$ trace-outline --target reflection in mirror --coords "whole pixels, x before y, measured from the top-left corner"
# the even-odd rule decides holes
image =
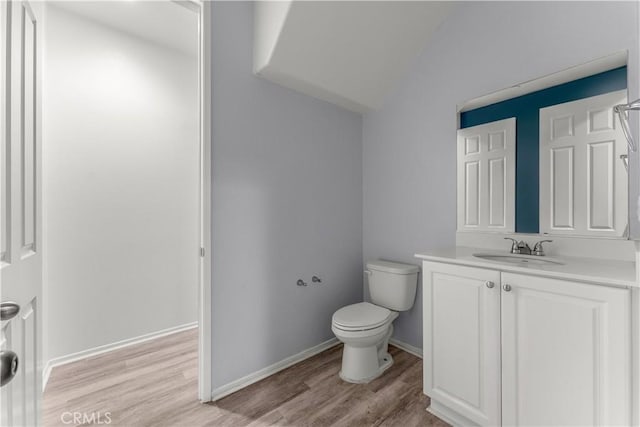
[[[622,237],[627,226],[627,173],[620,157],[627,154],[627,142],[620,125],[614,119],[613,106],[626,102],[626,89],[540,109],[540,231],[545,234],[611,237]]]
[[[514,217],[515,197],[515,140],[516,118],[507,119],[479,125],[460,130],[458,134],[457,174],[458,188],[458,210],[458,230],[488,230],[514,233],[515,229]]]
[[[627,226],[627,178],[622,158],[627,154],[627,144],[613,106],[626,103],[627,67],[623,66],[460,113],[460,127],[458,139],[458,230],[555,234],[590,236],[624,237]],[[483,134],[482,128],[510,118],[515,122],[515,146],[513,194],[509,194],[509,160],[505,157],[503,181],[496,185],[496,162],[491,163],[491,154],[488,140],[480,139],[478,158],[488,158],[485,164],[466,152],[466,139]],[[513,203],[513,229],[495,224],[497,209],[505,214],[504,224],[509,224],[509,203]],[[478,183],[474,182],[473,166],[477,165]],[[478,216],[476,223],[473,216],[476,211]],[[504,206],[499,205],[498,200],[505,202]]]

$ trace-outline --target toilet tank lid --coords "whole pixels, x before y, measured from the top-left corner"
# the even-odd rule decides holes
[[[366,269],[371,270],[405,275],[419,272],[419,267],[415,265],[379,260],[375,260],[373,261],[369,261],[366,265]]]

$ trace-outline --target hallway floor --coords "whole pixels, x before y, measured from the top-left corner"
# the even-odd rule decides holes
[[[211,404],[200,404],[197,399],[197,328],[126,348],[55,368],[49,380],[43,402],[44,426],[63,426],[85,424],[106,424],[107,418],[112,426],[291,426],[448,426],[444,422],[426,412],[428,398],[422,394],[422,360],[393,346],[390,350],[396,363],[381,377],[366,385],[357,385],[344,382],[338,377],[342,346],[337,346]],[[73,423],[73,415],[81,416]]]

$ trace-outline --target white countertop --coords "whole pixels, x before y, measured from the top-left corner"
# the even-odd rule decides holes
[[[640,287],[636,281],[635,268],[635,262],[600,259],[559,256],[545,257],[540,258],[561,262],[562,264],[537,265],[515,264],[487,260],[472,256],[475,253],[501,255],[510,255],[508,251],[498,251],[478,248],[464,247],[456,247],[447,249],[439,249],[415,254],[415,257],[423,260],[485,268],[507,272],[517,273],[600,284],[629,287]]]

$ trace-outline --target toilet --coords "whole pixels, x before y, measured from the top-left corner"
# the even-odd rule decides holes
[[[415,299],[419,267],[414,265],[378,260],[367,262],[365,272],[368,276],[371,303],[363,302],[346,306],[336,311],[332,318],[332,330],[338,340],[344,344],[340,376],[344,381],[352,383],[367,383],[379,376],[392,365],[393,360],[388,351],[388,343],[393,331],[393,322],[398,316],[398,312],[411,309]]]

